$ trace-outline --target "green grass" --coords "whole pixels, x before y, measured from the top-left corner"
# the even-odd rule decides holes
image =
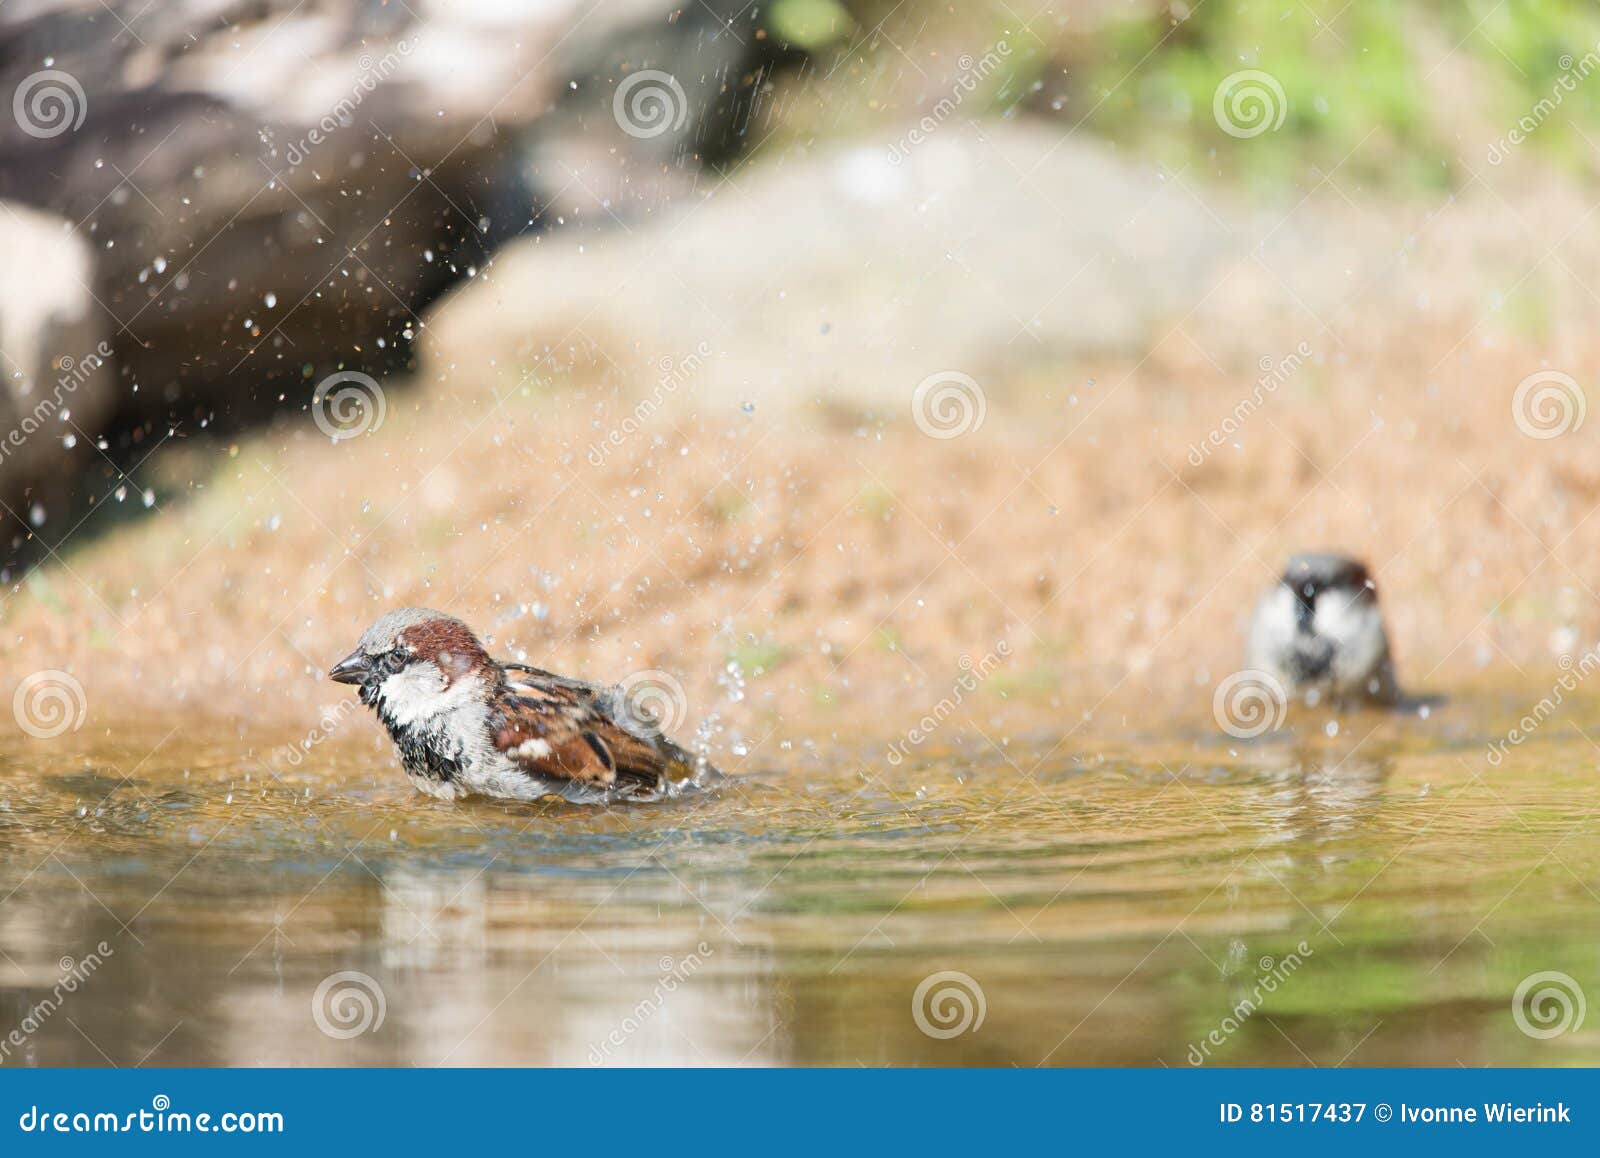
[[[792,655],[789,649],[777,643],[768,641],[749,640],[738,645],[728,653],[727,660],[736,663],[747,676],[758,676],[766,674],[777,668]]]
[[[1304,0],[1189,0],[1188,5],[1119,5],[1101,22],[1035,20],[1024,30],[1012,6],[984,3],[961,11],[925,0],[900,7],[858,0],[851,5],[858,28],[871,28],[890,15],[898,44],[979,47],[1006,39],[1013,48],[1002,69],[985,82],[986,100],[971,105],[1044,116],[1066,129],[1095,134],[1141,156],[1249,187],[1311,186],[1337,167],[1341,185],[1434,190],[1459,188],[1489,164],[1488,148],[1554,92],[1564,75],[1575,82],[1521,147],[1588,175],[1599,165],[1590,144],[1600,129],[1600,7],[1574,0],[1466,0]],[[1267,107],[1244,105],[1245,114],[1267,114],[1271,128],[1248,119],[1230,134],[1217,114],[1217,95],[1227,78],[1246,69],[1268,74]],[[841,73],[844,96],[863,81]],[[1573,78],[1588,52],[1591,71]]]

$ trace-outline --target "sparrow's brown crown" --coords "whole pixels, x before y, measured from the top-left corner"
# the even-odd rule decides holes
[[[361,684],[374,674],[391,672],[414,662],[430,661],[438,664],[452,682],[461,675],[493,663],[470,628],[459,619],[425,608],[408,607],[385,613],[363,634],[355,650],[330,671],[330,677],[340,683]]]

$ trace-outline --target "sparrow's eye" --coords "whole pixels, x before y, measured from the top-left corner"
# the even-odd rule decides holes
[[[375,666],[386,674],[395,674],[405,667],[407,662],[407,657],[404,649],[396,648],[380,656],[375,661]]]

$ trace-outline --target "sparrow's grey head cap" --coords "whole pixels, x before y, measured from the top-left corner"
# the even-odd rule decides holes
[[[390,651],[397,645],[400,635],[407,629],[427,622],[440,621],[469,630],[462,621],[438,611],[417,607],[405,607],[387,612],[368,628],[359,641],[358,650],[370,655],[378,655]]]
[[[1370,575],[1365,563],[1348,556],[1327,552],[1310,552],[1292,555],[1282,576],[1282,583],[1299,592],[1314,594],[1321,591],[1341,588],[1360,589],[1370,585]]]

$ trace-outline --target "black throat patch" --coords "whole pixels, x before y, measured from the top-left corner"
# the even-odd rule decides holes
[[[378,687],[375,682],[362,685],[360,692],[362,701],[374,709],[399,752],[404,768],[409,774],[444,783],[457,780],[465,768],[459,745],[448,740],[440,729],[397,722],[379,703]]]

